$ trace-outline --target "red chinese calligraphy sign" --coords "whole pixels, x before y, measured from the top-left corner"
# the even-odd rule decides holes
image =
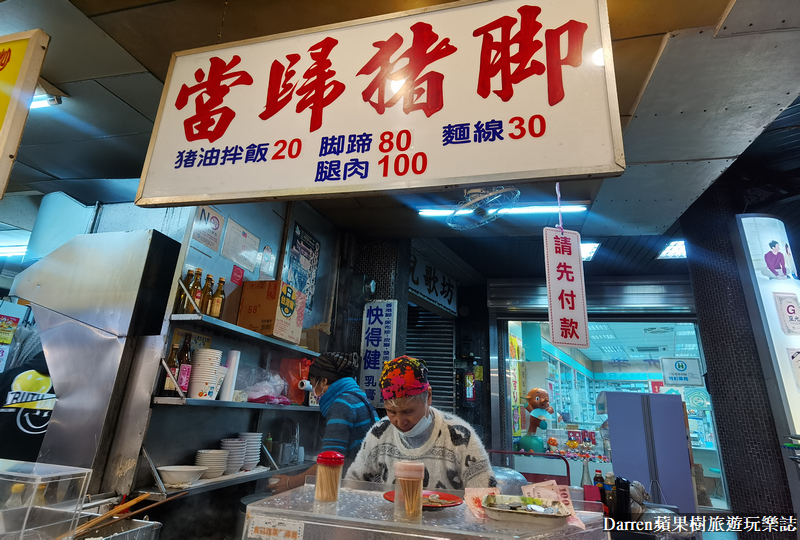
[[[258,199],[347,196],[388,191],[408,192],[510,181],[521,183],[563,176],[574,178],[616,176],[625,169],[605,0],[497,0],[452,8],[438,7],[418,13],[367,23],[356,21],[347,26],[304,31],[174,54],[136,201],[140,206],[164,206]],[[605,65],[594,64],[597,50],[605,51]]]
[[[544,240],[548,303],[548,314],[551,332],[551,340],[553,344],[579,348],[589,348],[588,321],[582,259],[580,249],[580,233],[573,231],[547,227],[543,232]]]

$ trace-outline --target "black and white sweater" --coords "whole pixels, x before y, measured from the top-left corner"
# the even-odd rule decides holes
[[[467,487],[496,487],[496,483],[488,457],[482,443],[469,424],[456,416],[439,411],[431,407],[434,417],[432,434],[428,441],[419,448],[408,448],[403,444],[399,430],[392,426],[388,418],[383,418],[370,429],[353,464],[348,471],[347,479],[391,484],[395,482],[394,465],[398,460],[423,461],[425,465],[424,486],[428,489],[438,489],[461,490]]]

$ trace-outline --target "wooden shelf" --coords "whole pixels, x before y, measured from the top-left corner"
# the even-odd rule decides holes
[[[173,397],[153,397],[151,404],[161,406],[190,406],[205,407],[228,408],[258,409],[288,411],[315,412],[320,412],[319,406],[283,405],[278,405],[243,402],[223,401],[200,399],[185,399]]]
[[[291,475],[306,470],[315,463],[308,461],[301,464],[280,468],[276,470],[260,466],[253,470],[226,475],[211,479],[202,479],[193,483],[187,488],[166,488],[166,496],[154,486],[148,488],[133,490],[138,495],[149,493],[147,500],[160,501],[172,495],[185,491],[189,492],[187,496],[198,494],[269,477],[279,474],[287,474]]]
[[[302,354],[307,357],[316,357],[320,354],[310,350],[278,339],[263,335],[227,322],[206,315],[188,314],[174,314],[170,316],[170,321],[188,323],[219,332],[229,337],[242,339],[260,344],[267,344],[277,348]]]

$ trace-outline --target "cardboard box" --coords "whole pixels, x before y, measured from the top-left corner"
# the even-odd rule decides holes
[[[300,346],[308,348],[308,349],[318,353],[327,352],[330,338],[330,324],[322,323],[302,331]]]
[[[262,334],[280,339],[296,344],[300,342],[302,330],[306,300],[306,296],[289,285],[281,281],[249,281],[243,283],[241,299],[237,321],[237,325]]]

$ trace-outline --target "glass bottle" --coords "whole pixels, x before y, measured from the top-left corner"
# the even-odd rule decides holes
[[[210,315],[216,318],[220,318],[222,310],[226,296],[224,292],[225,278],[220,277],[218,282],[217,289],[213,295],[211,302],[211,306]]]
[[[23,493],[25,489],[25,485],[18,483],[12,486],[11,490],[11,494],[5,504],[5,508],[10,509],[19,508],[23,506]]]
[[[182,313],[185,311],[186,297],[186,293],[183,288],[179,286],[176,297],[176,301],[173,312],[176,313]],[[183,281],[183,285],[189,290],[192,284],[194,277],[194,269],[189,269],[187,274]]]
[[[181,389],[185,394],[188,390],[189,382],[192,367],[191,358],[191,349],[190,345],[192,337],[191,333],[186,333],[183,343],[178,353],[179,371],[178,383]]]
[[[212,274],[208,274],[206,278],[205,284],[201,292],[201,300],[199,304],[202,314],[209,315],[211,311],[211,301],[213,294],[213,282],[214,282]]]
[[[35,495],[34,496],[33,505],[42,507],[46,506],[44,494],[45,494],[46,484],[39,484],[36,489]]]
[[[617,512],[616,503],[616,478],[613,472],[607,472],[605,476],[604,488],[605,490],[605,502],[609,515],[613,515]]]
[[[172,374],[175,380],[179,380],[180,364],[178,360],[178,355],[180,347],[176,344],[172,346],[167,362],[167,367]],[[178,397],[178,393],[175,385],[169,376],[165,376],[165,380],[163,385],[162,392],[162,397]]]
[[[202,268],[196,268],[194,275],[194,280],[189,290],[189,297],[193,298],[198,306],[199,307],[201,303],[202,293],[201,279],[202,277]],[[195,313],[195,309],[187,296],[184,312],[186,314],[191,314]]]
[[[588,458],[584,458],[583,463],[583,469],[581,483],[580,485],[583,486],[590,485],[588,486],[595,485],[590,474],[589,467],[589,462]]]

